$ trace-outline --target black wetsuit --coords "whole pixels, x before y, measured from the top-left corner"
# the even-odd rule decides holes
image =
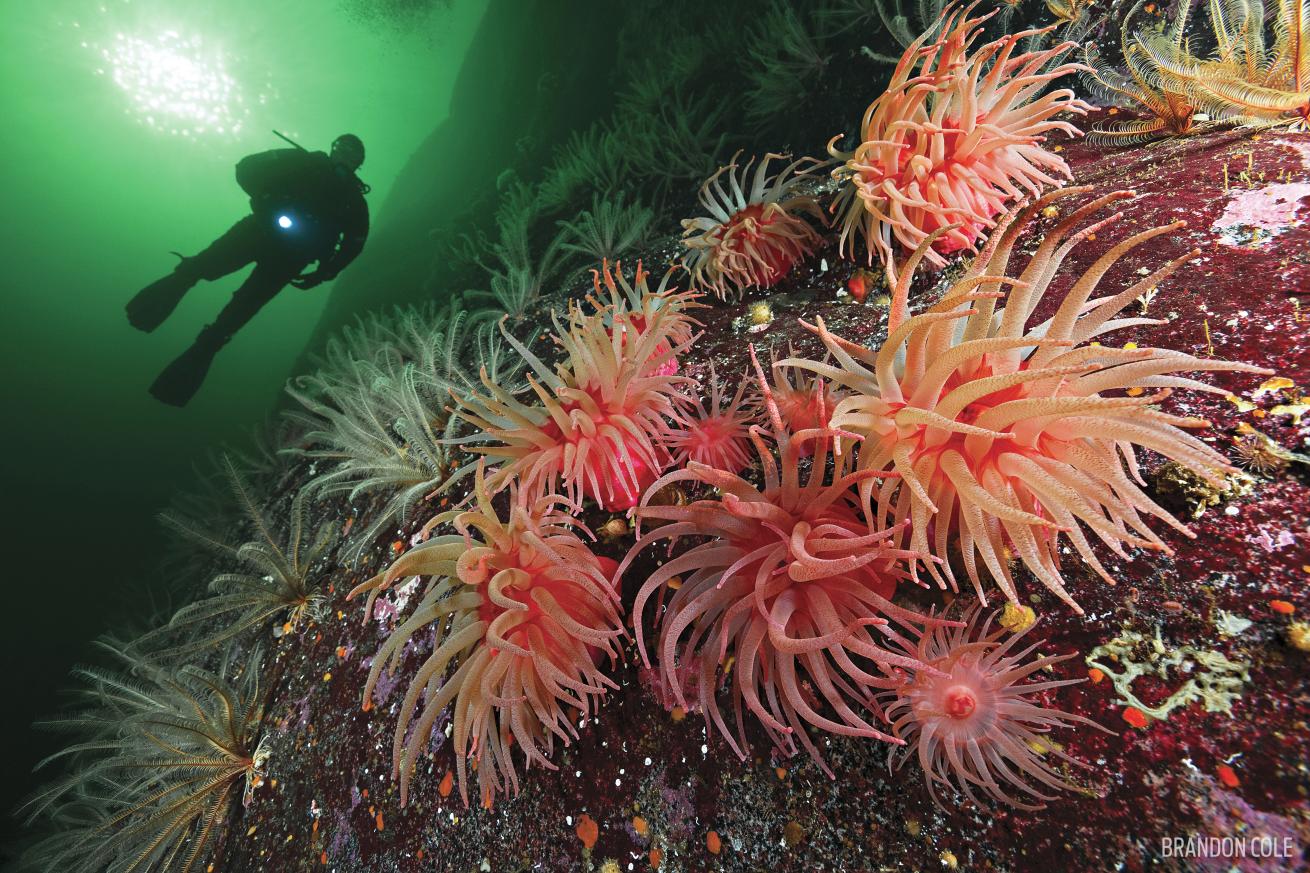
[[[167,318],[190,287],[200,280],[215,280],[254,262],[254,269],[214,321],[203,330],[193,346],[164,371],[151,390],[160,400],[182,406],[196,392],[218,350],[289,282],[316,261],[320,264],[312,275],[316,281],[330,281],[359,255],[367,238],[370,223],[363,185],[353,173],[323,153],[283,148],[248,156],[236,164],[236,181],[250,196],[252,214],[243,218],[199,254],[182,260],[174,272],[143,290],[127,306],[129,321],[139,328],[150,332]]]
[[[242,219],[201,253],[183,263],[183,267],[199,279],[214,280],[254,262],[256,267],[210,327],[227,341],[289,282],[315,261],[319,261],[318,278],[326,282],[335,277],[361,253],[369,231],[369,214],[360,184],[352,172],[337,169],[327,154],[283,148],[248,156],[236,165],[236,180],[251,198],[252,214]],[[289,228],[278,225],[279,218],[290,223]]]

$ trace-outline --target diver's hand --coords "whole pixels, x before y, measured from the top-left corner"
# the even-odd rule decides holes
[[[332,278],[325,274],[320,270],[315,270],[308,273],[304,274],[290,280],[290,284],[296,288],[308,290],[315,287]]]

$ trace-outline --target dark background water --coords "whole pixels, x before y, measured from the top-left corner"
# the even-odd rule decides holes
[[[139,627],[195,582],[162,576],[158,559],[166,536],[153,517],[177,490],[192,487],[193,466],[215,447],[242,441],[273,410],[288,375],[314,332],[332,289],[286,290],[225,348],[200,395],[183,410],[162,406],[145,392],[156,374],[224,304],[241,275],[197,287],[166,325],[148,336],[129,328],[121,307],[138,288],[172,268],[171,249],[193,253],[246,212],[245,197],[233,180],[232,165],[245,154],[283,146],[270,129],[292,133],[309,148],[323,148],[345,130],[361,135],[369,152],[360,176],[372,185],[371,206],[385,228],[383,203],[414,150],[447,115],[454,80],[486,1],[462,0],[455,4],[234,0],[221,5],[193,0],[68,0],[7,5],[0,37],[0,198],[6,215],[0,237],[3,428],[4,572],[0,661],[7,675],[0,777],[4,843],[13,831],[7,812],[35,785],[30,768],[55,747],[55,737],[30,730],[32,719],[53,712],[71,667],[90,656],[89,641],[109,629]],[[213,119],[202,132],[181,118],[208,111]]]

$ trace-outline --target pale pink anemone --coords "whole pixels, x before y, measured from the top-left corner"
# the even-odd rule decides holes
[[[712,361],[710,366],[708,406],[697,396],[693,406],[676,417],[674,430],[670,433],[668,444],[673,453],[673,465],[682,465],[690,461],[734,473],[740,472],[751,464],[749,428],[756,418],[756,408],[745,400],[747,382],[743,378],[730,400],[725,393],[725,386],[718,379]]]
[[[870,266],[876,252],[894,283],[897,244],[914,251],[932,232],[948,227],[926,254],[931,264],[943,265],[941,254],[971,247],[1010,201],[1072,177],[1065,160],[1043,147],[1044,134],[1054,131],[1080,135],[1078,128],[1052,117],[1063,111],[1085,113],[1090,107],[1064,88],[1041,94],[1051,81],[1084,67],[1077,64],[1055,65],[1060,57],[1078,44],[1066,41],[1037,51],[1014,54],[1025,39],[1050,32],[1055,26],[1007,35],[970,51],[989,15],[971,19],[976,3],[948,10],[940,28],[933,27],[907,48],[886,90],[867,109],[860,128],[860,143],[851,153],[837,151],[835,136],[827,149],[841,163],[831,174],[843,184],[830,209],[841,216],[840,252],[855,259],[857,240],[865,245]],[[942,35],[929,44],[931,33]]]
[[[819,318],[814,326],[834,363],[789,359],[780,363],[809,369],[848,390],[832,414],[832,428],[859,435],[857,470],[899,472],[900,478],[859,484],[867,512],[888,513],[895,522],[911,520],[908,548],[941,559],[927,568],[940,587],[957,587],[949,557],[957,553],[980,597],[985,598],[979,560],[1010,601],[1019,602],[1008,559],[1015,554],[1046,587],[1079,613],[1083,612],[1067,589],[1059,566],[1062,534],[1082,560],[1110,585],[1116,581],[1093,553],[1087,531],[1125,560],[1125,545],[1173,553],[1142,516],[1153,516],[1190,537],[1189,529],[1146,495],[1135,452],[1139,445],[1186,466],[1216,485],[1233,469],[1221,454],[1184,430],[1208,427],[1206,420],[1169,414],[1156,407],[1175,389],[1229,393],[1176,373],[1191,371],[1270,372],[1258,367],[1155,348],[1110,348],[1091,341],[1109,332],[1163,321],[1119,317],[1119,312],[1199,253],[1192,250],[1127,286],[1098,297],[1100,280],[1132,249],[1182,228],[1183,222],[1142,231],[1115,244],[1075,281],[1051,319],[1032,327],[1027,324],[1071,248],[1120,219],[1120,212],[1072,232],[1105,205],[1133,195],[1122,191],[1099,197],[1068,214],[1046,234],[1018,278],[1007,277],[1010,256],[1021,234],[1044,208],[1089,188],[1059,190],[1005,217],[969,270],[934,304],[911,318],[907,298],[915,267],[942,229],[923,241],[894,289],[886,341],[875,351],[837,337]]]
[[[750,288],[766,288],[775,284],[821,241],[820,235],[803,216],[807,214],[823,224],[824,215],[815,198],[798,193],[797,188],[821,162],[811,158],[801,158],[786,165],[775,177],[768,174],[771,160],[787,160],[787,156],[767,153],[747,183],[754,158],[738,174],[737,153],[730,164],[721,168],[703,184],[698,200],[709,215],[683,220],[683,245],[690,249],[684,261],[695,285],[711,290],[721,300]]]
[[[495,511],[481,467],[474,487],[475,508],[436,516],[427,529],[451,521],[459,534],[438,536],[411,549],[388,569],[352,590],[349,599],[367,591],[366,616],[371,616],[377,597],[400,580],[426,576],[429,581],[413,614],[391,634],[374,657],[363,695],[366,711],[383,670],[396,671],[415,638],[435,632],[436,646],[409,681],[393,737],[393,778],[399,778],[402,805],[407,802],[411,775],[441,712],[453,702],[453,746],[461,796],[468,804],[466,760],[473,759],[483,804],[489,807],[497,793],[518,792],[518,778],[511,750],[516,745],[527,763],[557,769],[550,759],[556,738],[566,745],[577,736],[576,722],[590,717],[606,690],[618,687],[597,664],[605,656],[612,666],[619,658],[618,640],[625,634],[613,578],[614,562],[596,557],[576,532],[591,533],[572,517],[578,509],[556,494],[537,498],[511,485],[505,521]]]
[[[1081,767],[1090,766],[1069,756],[1043,737],[1053,728],[1072,728],[1076,723],[1107,730],[1087,718],[1040,705],[1035,696],[1085,679],[1051,679],[1024,684],[1025,678],[1072,658],[1077,654],[1029,658],[1041,641],[1015,651],[1031,627],[1004,640],[1005,630],[990,631],[995,612],[980,623],[981,611],[976,604],[965,616],[965,627],[936,627],[924,633],[907,653],[937,671],[915,673],[895,690],[879,696],[887,702],[886,715],[896,736],[906,742],[889,753],[889,769],[898,770],[911,756],[918,759],[931,798],[941,807],[935,786],[954,787],[977,804],[976,788],[994,799],[1027,810],[1041,809],[1052,797],[1046,790],[1078,790],[1047,765],[1044,754]]]
[[[618,570],[621,575],[647,546],[660,539],[673,544],[683,537],[711,537],[656,569],[640,588],[631,614],[645,665],[650,666],[641,622],[648,602],[676,586],[658,621],[660,678],[681,706],[688,706],[685,682],[695,676],[696,704],[739,756],[746,756],[744,710],[750,710],[783,753],[795,754],[799,742],[829,775],[833,775],[806,730],[810,726],[836,734],[896,740],[874,726],[881,714],[873,698],[876,690],[892,687],[898,668],[932,670],[915,659],[887,648],[883,639],[909,646],[894,625],[918,631],[935,620],[892,604],[890,598],[912,554],[890,546],[898,528],[870,533],[852,486],[865,479],[884,476],[878,471],[852,473],[841,458],[829,476],[827,451],[819,447],[807,480],[802,482],[797,445],[813,442],[821,446],[833,432],[825,428],[790,434],[783,424],[759,364],[755,362],[778,456],[766,444],[762,428],[752,425],[751,437],[763,466],[762,488],[734,474],[694,462],[655,481],[634,513],[639,521],[669,522],[640,535]],[[721,496],[680,506],[650,506],[652,495],[678,481],[715,488]],[[731,683],[736,730],[729,729],[715,699],[721,675]],[[826,703],[833,716],[819,712]]]
[[[619,510],[633,507],[644,489],[672,462],[668,444],[671,420],[689,401],[688,391],[695,381],[674,374],[673,360],[691,344],[693,323],[686,311],[696,295],[672,290],[648,291],[645,272],[638,267],[634,285],[614,283],[607,266],[604,272],[609,300],[590,299],[592,313],[571,303],[566,323],[552,315],[563,357],[553,370],[511,337],[507,337],[533,369],[528,381],[539,403],[524,402],[481,375],[488,394],[455,395],[461,417],[474,426],[478,432],[455,441],[501,465],[487,481],[494,492],[516,479],[522,488],[540,495],[558,489],[575,504],[588,496],[605,509]],[[473,467],[474,461],[450,477],[453,482]]]

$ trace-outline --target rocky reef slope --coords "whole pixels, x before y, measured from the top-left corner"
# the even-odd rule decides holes
[[[1030,579],[1019,586],[1040,618],[1041,653],[1078,653],[1056,668],[1057,677],[1090,680],[1046,693],[1046,704],[1093,718],[1116,733],[1066,730],[1052,737],[1087,769],[1067,768],[1067,777],[1084,789],[1034,813],[962,804],[944,811],[930,802],[917,769],[888,774],[885,748],[877,742],[828,738],[824,748],[837,778],[830,781],[809,758],[773,758],[762,732],[752,733],[755,758],[741,763],[696,714],[672,707],[629,643],[619,685],[573,745],[555,754],[558,771],[528,770],[521,793],[488,809],[466,808],[452,788],[452,744],[437,731],[402,808],[389,760],[398,691],[382,685],[367,712],[359,700],[371,657],[395,623],[400,594],[392,592],[367,616],[343,595],[399,551],[432,512],[416,511],[412,528],[385,536],[355,569],[330,566],[325,617],[275,641],[267,658],[269,779],[232,821],[211,869],[296,871],[835,870],[1306,869],[1310,835],[1310,659],[1302,621],[1310,617],[1310,479],[1300,462],[1288,462],[1256,432],[1286,450],[1304,452],[1310,428],[1303,391],[1310,387],[1310,295],[1310,201],[1310,135],[1220,132],[1123,151],[1061,143],[1077,181],[1104,190],[1134,188],[1121,227],[1138,229],[1186,219],[1188,227],[1134,251],[1109,278],[1145,273],[1194,246],[1203,252],[1136,307],[1166,323],[1112,333],[1106,344],[1136,343],[1264,365],[1279,377],[1214,374],[1231,396],[1175,393],[1166,410],[1211,420],[1205,440],[1232,458],[1275,459],[1222,494],[1148,455],[1145,472],[1156,496],[1192,524],[1196,539],[1163,533],[1177,555],[1123,561],[1097,551],[1119,583],[1111,588],[1072,561],[1066,572],[1087,616],[1077,617]],[[681,363],[690,375],[742,372],[750,345],[822,354],[796,320],[821,315],[836,332],[868,345],[885,335],[886,303],[874,293],[858,303],[846,290],[853,269],[828,249],[817,252],[772,290],[698,312],[707,332]],[[1203,862],[1170,859],[1170,839],[1262,835],[1296,856]],[[1111,233],[1079,245],[1053,286],[1054,299],[1118,237]],[[656,276],[678,256],[676,240],[664,239],[641,253]],[[601,542],[597,551],[621,559],[631,537]],[[924,274],[914,300],[931,298],[933,277]],[[586,519],[596,529],[612,517],[593,508]]]

